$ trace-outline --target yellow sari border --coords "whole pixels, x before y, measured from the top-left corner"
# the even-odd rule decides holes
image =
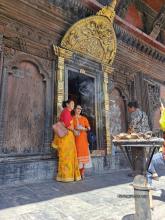
[[[56,179],[57,181],[62,182],[66,182],[79,181],[81,180],[81,177],[71,178],[64,178],[66,179],[62,178],[61,178],[57,176]]]

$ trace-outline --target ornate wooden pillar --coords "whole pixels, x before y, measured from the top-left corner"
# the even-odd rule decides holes
[[[64,84],[65,76],[64,78],[65,70],[65,60],[67,59],[71,59],[72,55],[72,52],[69,51],[60,47],[53,45],[53,47],[55,54],[57,57],[57,65],[56,72],[57,72],[55,81],[56,89],[56,96],[55,94],[56,99],[55,102],[56,104],[55,109],[56,107],[57,118],[58,118],[60,113],[62,109],[62,102],[64,101],[65,95],[64,97],[65,89]]]
[[[58,64],[57,69],[57,97],[56,95],[57,99],[57,116],[59,116],[61,109],[62,103],[64,99],[64,58],[59,56],[57,60],[57,66]]]
[[[110,119],[109,115],[110,111],[109,94],[108,89],[109,75],[113,72],[113,68],[107,65],[104,65],[103,68],[103,83],[104,99],[104,103],[105,119],[105,124],[106,130],[105,128],[106,135],[106,139],[107,153],[108,155],[111,154],[111,142],[110,125]]]
[[[6,74],[6,69],[5,67],[3,71],[3,69],[4,51],[3,36],[4,35],[0,34],[0,147],[4,146],[3,145],[3,138],[4,136],[3,131],[4,113],[3,115],[4,111],[4,107],[5,95],[5,81],[7,73]],[[1,153],[1,148],[0,151]]]
[[[4,35],[0,34],[0,86],[1,84],[2,71],[3,63],[3,53],[4,49],[3,40],[3,36]]]

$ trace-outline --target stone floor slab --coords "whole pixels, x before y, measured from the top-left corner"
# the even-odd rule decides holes
[[[0,220],[125,220],[131,219],[131,215],[135,213],[133,193],[133,187],[130,185],[133,179],[127,176],[128,172],[124,171],[95,176],[89,177],[82,181],[71,183],[62,183],[54,181],[54,180],[46,182],[0,189]],[[153,199],[154,209],[152,212],[153,220],[164,220],[165,198],[165,176],[162,176],[159,182],[154,182],[155,186],[160,190],[153,192]],[[126,197],[122,197],[121,195],[125,195]]]

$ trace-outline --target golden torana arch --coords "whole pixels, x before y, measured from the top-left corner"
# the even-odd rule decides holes
[[[113,26],[113,22],[115,14],[115,13],[114,9],[116,4],[116,0],[113,0],[109,5],[105,7],[101,10],[94,16],[91,16],[87,18],[81,20],[75,23],[67,32],[63,38],[61,42],[61,47],[65,49],[85,55],[86,55],[95,59],[99,62],[103,64],[112,64],[113,61],[116,53],[116,37]]]

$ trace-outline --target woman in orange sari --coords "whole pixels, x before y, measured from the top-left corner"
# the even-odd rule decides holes
[[[64,108],[60,116],[60,121],[64,123],[65,126],[68,130],[68,134],[65,136],[61,138],[56,135],[55,136],[54,141],[53,139],[52,147],[56,148],[57,147],[59,157],[58,168],[58,173],[56,179],[57,181],[68,182],[73,181],[77,181],[81,179],[79,168],[78,164],[76,147],[75,142],[75,138],[73,132],[74,132],[73,119],[71,115],[71,112],[74,108],[74,101],[70,100],[67,101],[62,104]]]
[[[91,167],[91,161],[89,149],[89,145],[87,137],[87,131],[90,130],[90,126],[88,121],[86,117],[82,116],[81,113],[82,109],[80,105],[77,105],[77,106],[75,110],[75,115],[73,118],[74,128],[79,131],[79,135],[76,135],[75,138],[77,151],[77,155],[78,159],[80,172],[82,179],[84,179],[85,169],[88,165],[88,168]]]

